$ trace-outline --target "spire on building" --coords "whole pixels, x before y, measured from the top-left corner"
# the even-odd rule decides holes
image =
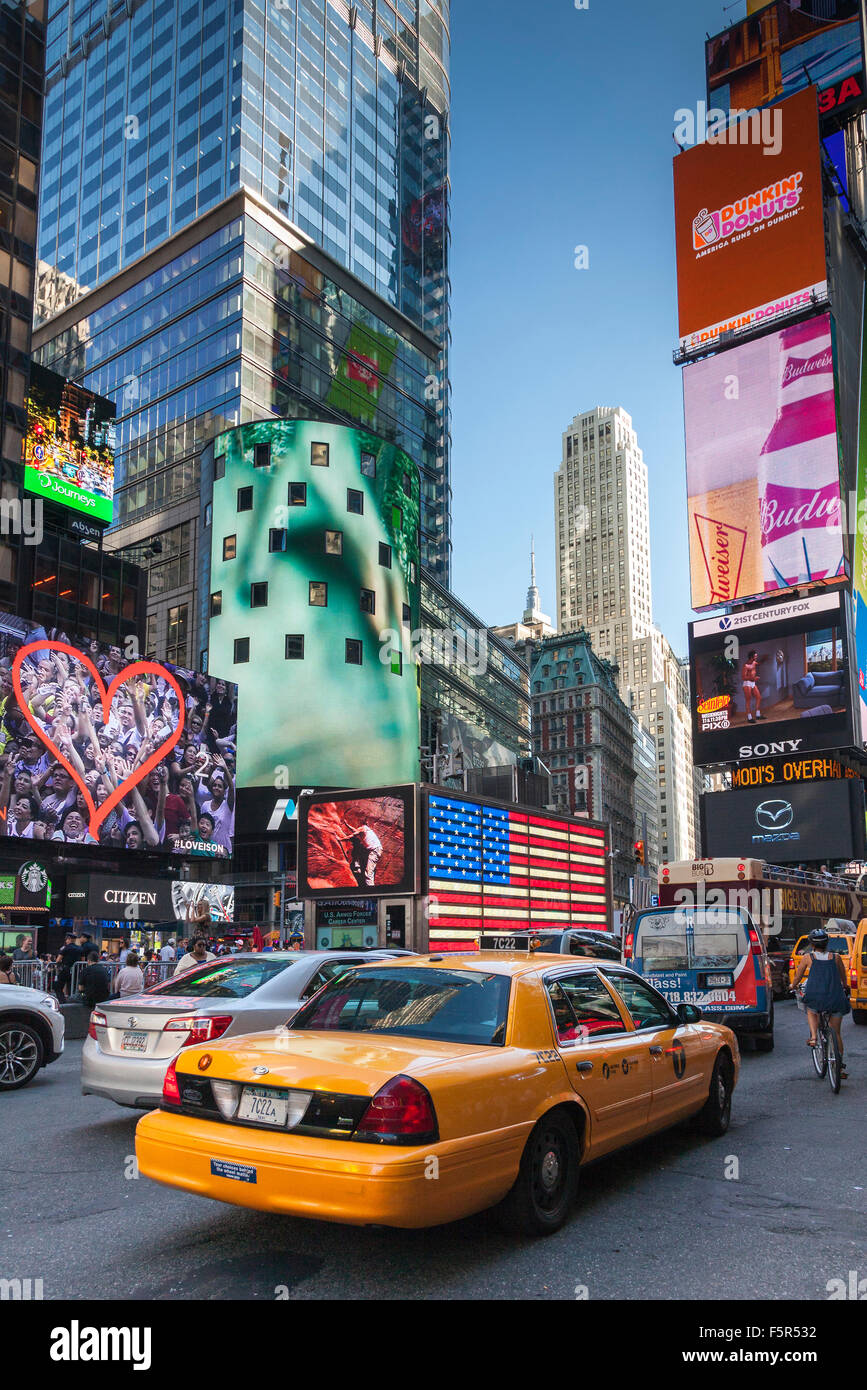
[[[541,601],[536,582],[534,537],[531,533],[531,549],[530,554],[531,568],[530,586],[527,593],[527,605],[523,617],[524,623],[530,623],[539,621],[550,622],[546,615],[541,614],[540,607]]]

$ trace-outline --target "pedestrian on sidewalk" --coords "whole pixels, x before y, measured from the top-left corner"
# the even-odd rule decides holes
[[[130,949],[125,964],[118,973],[115,982],[115,990],[120,999],[140,993],[144,987],[144,975],[139,963],[139,957],[136,951]]]
[[[79,992],[91,1009],[111,996],[111,973],[107,966],[100,964],[96,951],[91,951],[88,955],[87,962],[81,975],[79,986]]]
[[[17,985],[18,982],[15,973],[12,957],[6,954],[0,955],[0,985]]]

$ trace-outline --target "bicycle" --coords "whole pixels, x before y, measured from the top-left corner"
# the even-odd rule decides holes
[[[843,1066],[839,1042],[835,1031],[830,1025],[830,1015],[823,1010],[818,1016],[817,1040],[815,1046],[811,1049],[813,1065],[817,1075],[821,1078],[827,1074],[832,1091],[838,1095],[841,1088]]]

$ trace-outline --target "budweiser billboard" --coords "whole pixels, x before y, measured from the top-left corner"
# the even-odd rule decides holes
[[[692,605],[697,610],[784,591],[797,586],[846,579],[841,524],[841,500],[831,315],[821,314],[683,368]]]
[[[712,125],[705,142],[681,153],[674,159],[674,180],[680,340],[685,351],[714,346],[722,332],[746,330],[807,309],[815,297],[826,298],[827,282],[816,89],[807,88],[774,107],[772,123],[747,116],[729,125]],[[773,144],[763,137],[772,130]]]

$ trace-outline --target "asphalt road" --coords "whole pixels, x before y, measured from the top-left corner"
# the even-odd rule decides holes
[[[574,1216],[559,1234],[543,1240],[510,1239],[485,1215],[424,1233],[352,1228],[244,1211],[128,1176],[137,1113],[79,1093],[80,1042],[28,1087],[0,1099],[0,1183],[4,1197],[0,1222],[0,1278],[42,1278],[45,1299],[275,1299],[278,1287],[294,1299],[566,1298],[613,1299],[826,1299],[828,1280],[867,1277],[867,1164],[864,1139],[867,1108],[867,1030],[843,1023],[851,1079],[838,1097],[810,1072],[804,1018],[788,1003],[777,1006],[777,1048],[770,1056],[745,1051],[731,1129],[722,1140],[709,1140],[684,1129],[669,1132],[586,1170]],[[738,1159],[738,1178],[726,1179],[732,1158]]]

